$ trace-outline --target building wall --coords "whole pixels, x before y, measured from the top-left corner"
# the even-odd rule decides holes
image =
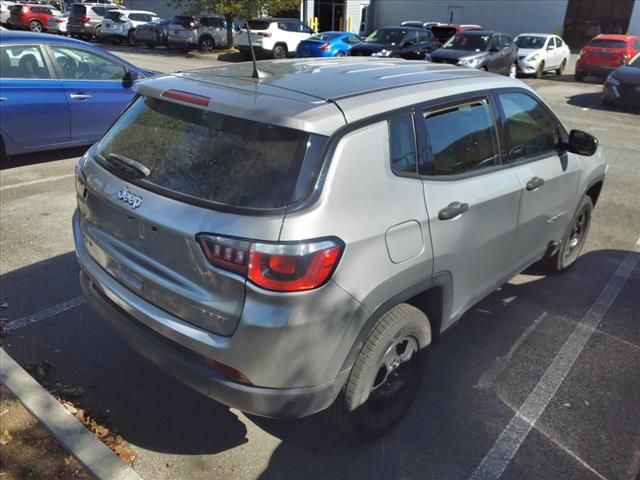
[[[182,12],[178,9],[167,6],[167,0],[124,0],[122,3],[128,8],[132,9],[152,11],[160,16],[160,17],[165,18],[171,17]]]
[[[449,22],[451,7],[454,11],[453,23],[462,24],[478,24],[488,29],[497,30],[514,35],[524,32],[540,32],[561,33],[569,0],[513,0],[509,1],[501,0],[371,0],[374,7],[374,24],[371,29],[387,25],[397,25],[404,20],[415,20]]]

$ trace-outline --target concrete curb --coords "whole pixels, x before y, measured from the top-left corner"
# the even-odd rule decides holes
[[[4,349],[0,347],[0,380],[25,406],[66,449],[94,476],[98,479],[121,480],[143,480],[136,472],[122,461],[76,418],[69,412],[22,368],[18,365]]]

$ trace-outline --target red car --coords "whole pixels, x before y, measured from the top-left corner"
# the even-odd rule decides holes
[[[576,64],[574,77],[576,81],[582,81],[586,75],[590,74],[601,77],[605,77],[620,66],[625,64],[640,51],[640,39],[636,36],[632,36],[612,34],[599,34],[592,39],[581,51]]]
[[[27,29],[36,32],[42,32],[46,27],[50,17],[61,15],[60,11],[53,7],[48,5],[26,4],[18,4],[10,7],[10,16],[8,20],[8,25],[14,28]]]

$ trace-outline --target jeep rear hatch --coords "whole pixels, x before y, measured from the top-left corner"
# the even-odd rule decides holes
[[[164,92],[166,99],[141,96],[128,109],[101,141],[91,150],[85,167],[88,189],[85,201],[80,200],[82,212],[81,227],[87,249],[96,262],[137,295],[181,319],[220,335],[228,336],[234,332],[244,304],[246,278],[229,264],[247,261],[239,246],[253,240],[277,242],[285,206],[301,198],[310,186],[326,138],[297,130],[222,114],[203,109],[202,96],[176,91]],[[212,238],[221,249],[219,261],[213,257]],[[202,243],[200,234],[207,234],[207,244]],[[194,105],[177,104],[175,100]]]

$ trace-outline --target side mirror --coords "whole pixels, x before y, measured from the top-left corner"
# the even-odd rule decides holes
[[[550,51],[555,50],[556,47],[555,46],[551,46],[551,45],[547,47],[547,51]]]
[[[598,140],[592,135],[580,130],[571,130],[569,135],[568,148],[570,152],[585,156],[591,156],[596,153],[598,146]]]
[[[139,73],[136,71],[129,68],[125,66],[125,71],[123,77],[123,82],[125,86],[129,86],[135,81],[139,78]]]

